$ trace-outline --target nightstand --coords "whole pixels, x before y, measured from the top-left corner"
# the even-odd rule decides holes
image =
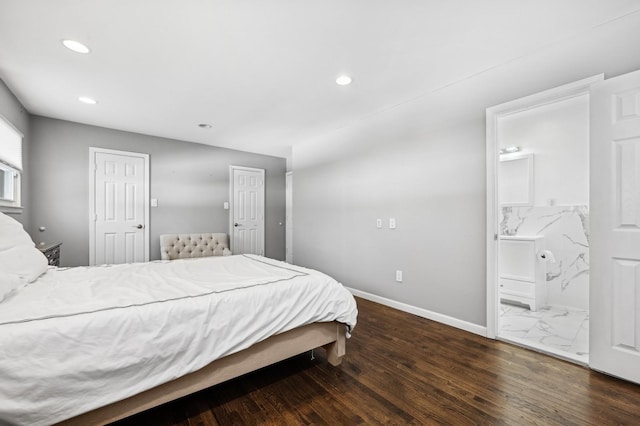
[[[52,266],[60,266],[60,247],[62,243],[56,242],[50,243],[41,243],[35,246],[45,255],[48,261],[48,264]]]

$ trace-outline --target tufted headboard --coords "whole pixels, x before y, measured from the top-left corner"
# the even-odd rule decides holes
[[[226,256],[232,254],[229,248],[229,242],[228,235],[224,233],[204,233],[200,234],[166,234],[160,236],[161,260],[168,260],[213,256]]]

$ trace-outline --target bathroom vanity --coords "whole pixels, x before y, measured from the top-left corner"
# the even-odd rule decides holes
[[[546,303],[546,263],[538,259],[538,253],[544,252],[544,236],[504,236],[500,237],[499,274],[499,292],[501,300],[521,303],[529,306],[531,311],[535,311]]]

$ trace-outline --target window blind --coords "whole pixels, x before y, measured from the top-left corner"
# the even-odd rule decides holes
[[[21,171],[23,170],[22,157],[22,141],[23,135],[10,124],[7,120],[0,116],[0,161],[1,161]]]

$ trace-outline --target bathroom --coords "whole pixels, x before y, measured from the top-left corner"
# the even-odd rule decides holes
[[[499,266],[500,282],[499,327],[498,334],[500,338],[576,362],[588,364],[589,311],[589,94],[582,94],[520,111],[500,117],[497,123],[497,133],[501,151],[498,174]],[[517,265],[522,255],[523,265]],[[515,270],[519,268],[527,271],[520,273]]]

